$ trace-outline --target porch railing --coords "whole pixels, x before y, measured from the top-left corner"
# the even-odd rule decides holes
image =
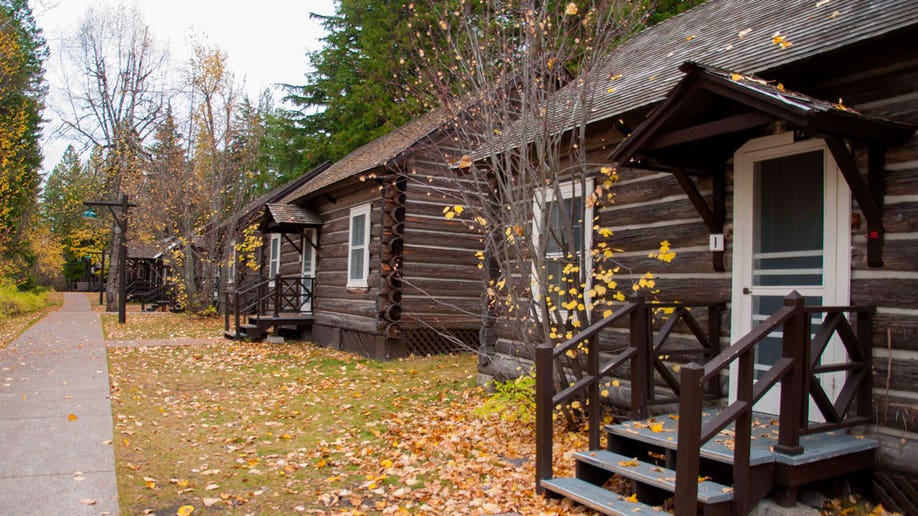
[[[585,398],[590,448],[597,449],[600,443],[601,427],[600,381],[618,368],[628,364],[630,368],[631,386],[630,401],[632,417],[639,420],[647,417],[650,405],[677,401],[682,388],[665,363],[666,357],[695,354],[702,360],[710,359],[719,352],[720,320],[724,303],[689,305],[677,303],[646,303],[642,298],[633,298],[609,316],[590,326],[559,346],[548,343],[537,346],[535,359],[536,373],[536,490],[542,492],[540,480],[553,478],[552,452],[553,448],[552,419],[553,408],[577,398]],[[600,354],[599,335],[605,329],[623,324],[627,321],[629,329],[629,342],[625,348],[613,354]],[[558,364],[570,351],[586,347],[586,368],[576,381],[570,383],[564,379],[563,364]],[[700,346],[694,348],[668,349],[667,345],[680,320],[685,324]],[[654,370],[658,372],[663,387],[670,390],[674,396],[659,399],[656,394],[658,387]],[[693,314],[694,310],[707,310],[708,328],[706,333]],[[654,331],[654,312],[665,317],[659,330]],[[709,381],[711,394],[720,394],[719,383]],[[555,383],[564,386],[555,393]]]
[[[227,292],[225,300],[224,323],[224,328],[227,333],[230,329],[230,318],[232,313],[235,332],[239,334],[243,316],[250,315],[260,318],[267,316],[277,317],[286,312],[308,313],[312,311],[312,304],[314,300],[315,278],[300,276],[276,276],[272,278],[261,279],[251,284],[234,291]]]
[[[871,406],[871,335],[873,307],[806,307],[802,296],[793,292],[785,298],[783,307],[749,333],[704,365],[690,364],[682,367],[677,450],[675,509],[677,515],[695,514],[701,446],[730,424],[734,423],[734,496],[736,513],[745,515],[751,508],[752,496],[750,456],[753,406],[774,385],[781,381],[778,442],[774,451],[791,455],[803,453],[799,438],[804,434],[828,431],[863,424],[869,421]],[[705,382],[717,376],[734,362],[738,363],[736,400],[713,418],[702,423],[702,395]],[[779,328],[782,332],[782,357],[756,380],[755,375],[755,345]],[[836,400],[832,401],[821,386],[818,375],[833,372],[847,372],[848,376]],[[833,336],[838,336],[849,357],[844,363],[821,364],[823,355]],[[809,401],[811,397],[826,422],[813,424],[809,422]],[[811,333],[811,317],[812,313],[824,313],[825,317],[815,332]],[[846,313],[857,314],[856,330],[852,328]]]

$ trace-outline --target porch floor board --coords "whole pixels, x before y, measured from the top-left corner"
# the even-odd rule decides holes
[[[754,466],[771,463],[779,463],[794,467],[879,448],[879,440],[853,436],[842,431],[835,431],[808,435],[800,437],[800,444],[804,450],[800,455],[789,455],[775,452],[773,446],[777,445],[778,433],[778,421],[776,416],[757,413],[753,415],[752,441],[750,455],[750,464]],[[673,414],[654,417],[646,420],[607,425],[605,430],[612,436],[620,436],[676,451],[678,415]],[[731,424],[710,441],[704,444],[701,449],[701,457],[728,464],[733,463],[733,425]],[[716,415],[716,411],[710,410],[703,413],[703,422],[708,421]]]

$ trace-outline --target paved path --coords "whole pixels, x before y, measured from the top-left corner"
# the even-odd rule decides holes
[[[107,362],[99,314],[91,312],[85,295],[66,293],[62,310],[46,316],[0,352],[0,515],[83,515],[118,514],[117,491],[112,443],[112,423]],[[82,500],[96,500],[95,505],[88,505]]]

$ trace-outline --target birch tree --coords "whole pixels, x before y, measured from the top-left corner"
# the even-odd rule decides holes
[[[82,139],[86,146],[102,149],[107,171],[106,196],[116,201],[141,174],[142,141],[152,132],[164,106],[164,78],[166,54],[157,47],[148,27],[137,10],[122,5],[114,8],[89,8],[76,31],[68,43],[66,53],[69,64],[64,82],[70,111],[63,116],[65,127]],[[112,268],[108,277],[107,292],[107,310],[114,310],[118,303],[117,279],[120,273],[118,267],[123,238],[118,225],[113,223]]]

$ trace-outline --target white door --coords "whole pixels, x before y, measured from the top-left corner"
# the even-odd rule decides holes
[[[301,275],[307,288],[314,288],[314,282],[308,280],[315,277],[316,259],[316,229],[309,228],[304,230],[301,246],[302,250],[302,264]],[[301,311],[306,312],[311,311],[313,298],[305,294],[307,292],[301,292]]]
[[[795,290],[805,297],[807,305],[847,305],[849,301],[850,275],[850,191],[822,140],[793,141],[792,132],[750,141],[735,153],[734,236],[731,342],[735,342],[779,309],[785,296]],[[779,329],[757,345],[755,359],[756,379],[765,373],[781,356],[781,333]],[[754,408],[758,411],[776,414],[779,408],[780,385],[776,385]],[[830,398],[835,398],[844,381],[844,374],[823,374],[819,379]],[[823,363],[841,362],[846,356],[843,346],[833,341],[823,355]],[[736,364],[731,372],[731,400],[735,398]],[[815,313],[812,326],[814,331],[823,316]],[[811,402],[810,418],[816,420],[818,414]]]

